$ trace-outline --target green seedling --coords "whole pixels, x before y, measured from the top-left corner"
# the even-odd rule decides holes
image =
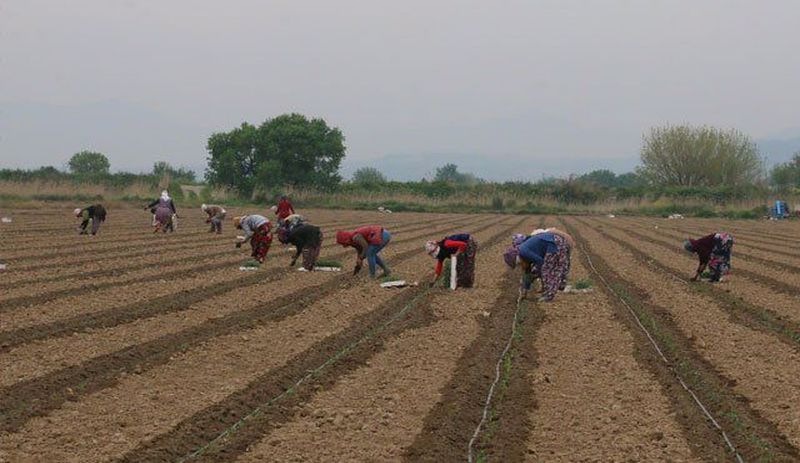
[[[315,266],[318,267],[333,267],[342,268],[342,263],[338,261],[332,260],[320,260],[316,262]]]

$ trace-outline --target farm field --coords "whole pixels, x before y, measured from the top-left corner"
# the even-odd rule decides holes
[[[0,273],[0,462],[319,461],[800,461],[800,224],[725,220],[394,213],[320,210],[299,211],[324,230],[321,259],[342,261],[343,272],[300,272],[288,266],[292,254],[275,240],[264,265],[255,272],[238,271],[250,251],[232,246],[236,232],[226,220],[222,235],[209,234],[200,209],[183,210],[176,234],[151,234],[149,213],[136,209],[111,210],[98,236],[77,236],[70,206],[49,205],[41,209],[2,211],[14,221],[0,224],[0,261],[9,267]],[[570,282],[591,281],[590,293],[559,293],[554,303],[517,302],[518,273],[506,269],[501,256],[512,234],[557,225],[574,236]],[[378,222],[392,232],[392,240],[382,254],[395,275],[422,285],[385,290],[364,274],[351,276],[354,251],[334,244],[335,231]],[[455,232],[471,232],[479,242],[474,289],[428,288],[435,262],[423,250],[424,241]],[[698,262],[682,250],[682,239],[727,230],[735,236],[732,274],[720,284],[687,282]]]

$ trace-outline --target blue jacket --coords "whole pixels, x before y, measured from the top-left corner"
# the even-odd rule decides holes
[[[545,255],[549,253],[555,253],[558,249],[555,240],[554,234],[550,233],[542,233],[530,237],[523,242],[519,248],[519,257],[534,264],[539,270],[544,262]]]

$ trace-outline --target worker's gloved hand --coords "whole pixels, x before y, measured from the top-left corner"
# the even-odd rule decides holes
[[[291,267],[295,266],[296,262],[297,259],[295,258],[296,259],[292,259],[290,263],[290,267]]]
[[[353,275],[357,275],[361,270],[362,269],[362,265],[361,263],[357,263],[354,269],[353,274]]]

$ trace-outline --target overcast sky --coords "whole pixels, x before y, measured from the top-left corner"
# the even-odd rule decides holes
[[[338,0],[334,1],[78,0],[65,1],[0,0],[0,167],[64,166],[71,154],[84,148],[106,152],[114,169],[147,171],[157,159],[202,170],[205,164],[205,143],[211,132],[229,130],[244,121],[256,123],[288,111],[321,117],[344,132],[347,142],[346,171],[360,165],[384,166],[389,176],[402,178],[413,163],[415,172],[428,172],[445,160],[459,160],[479,176],[515,178],[610,167],[620,171],[636,165],[642,133],[653,125],[688,122],[738,128],[756,138],[800,137],[800,4],[795,0],[556,0],[546,1]]]

